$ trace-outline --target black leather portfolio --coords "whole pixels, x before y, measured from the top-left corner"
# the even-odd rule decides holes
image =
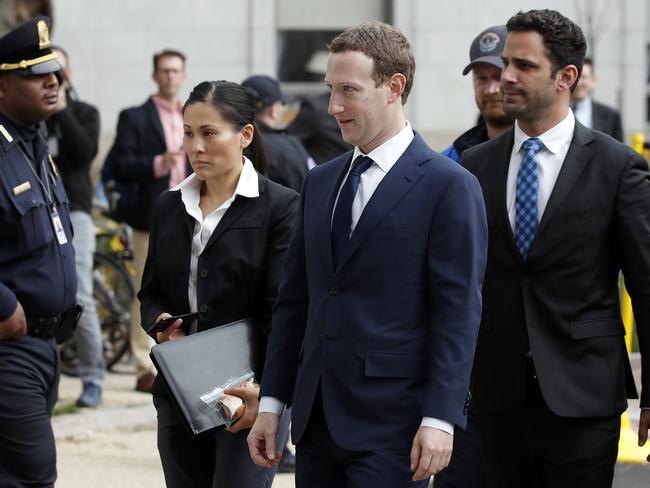
[[[220,428],[224,426],[223,422],[214,410],[199,398],[216,387],[224,384],[249,370],[254,371],[256,381],[260,382],[265,352],[265,338],[259,323],[253,319],[248,318],[199,332],[180,339],[158,344],[153,347],[150,355],[157,370],[192,434],[197,435],[214,428]]]

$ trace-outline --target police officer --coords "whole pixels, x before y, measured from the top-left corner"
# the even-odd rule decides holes
[[[57,396],[59,369],[56,339],[74,324],[76,283],[75,264],[67,197],[56,167],[48,154],[47,144],[38,126],[56,110],[59,84],[57,77],[60,66],[50,48],[50,18],[38,16],[0,38],[0,487],[51,487],[56,479],[56,459],[54,438],[50,418]]]
[[[255,119],[261,133],[267,164],[268,178],[300,193],[303,181],[310,167],[315,164],[300,140],[282,129],[283,122],[282,117],[287,96],[283,94],[277,81],[267,75],[256,75],[248,78],[241,83],[246,88],[256,101],[256,114]]]

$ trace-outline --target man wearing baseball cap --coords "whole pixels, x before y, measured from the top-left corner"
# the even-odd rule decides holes
[[[512,127],[514,122],[502,109],[502,95],[500,91],[500,79],[503,66],[501,56],[507,35],[506,26],[493,26],[480,33],[473,41],[470,48],[470,63],[463,69],[463,75],[467,75],[471,70],[472,74],[475,100],[480,113],[480,120],[477,125],[460,136],[446,149],[441,153],[458,162],[463,151],[475,145],[486,141],[499,135]]]
[[[71,334],[79,314],[75,301],[77,284],[68,199],[57,168],[48,152],[48,147],[39,129],[40,124],[57,110],[60,65],[51,49],[49,33],[51,23],[48,17],[37,17],[17,27],[0,39],[0,347],[0,487],[52,487],[56,479],[56,452],[50,417],[57,398],[59,373],[57,341],[63,341]]]
[[[248,78],[242,82],[256,102],[256,122],[262,136],[268,169],[268,177],[272,180],[296,191],[301,192],[303,181],[308,171],[311,159],[302,143],[296,136],[290,135],[284,130],[282,117],[284,112],[284,105],[290,98],[281,91],[279,83],[274,79],[266,75],[256,75]]]
[[[480,112],[480,120],[478,124],[458,137],[442,154],[458,162],[464,150],[484,142],[501,134],[513,126],[514,121],[503,111],[500,84],[501,72],[504,66],[501,57],[507,34],[506,26],[493,26],[480,33],[474,40],[470,48],[470,63],[463,69],[463,76],[472,73],[475,101]],[[482,464],[481,447],[477,409],[470,401],[467,427],[465,431],[458,429],[454,437],[454,447],[451,461],[448,467],[435,477],[435,488],[483,488],[485,484],[485,476]]]

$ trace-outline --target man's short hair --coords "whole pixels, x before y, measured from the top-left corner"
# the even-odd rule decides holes
[[[569,65],[575,65],[578,71],[578,76],[572,88],[575,88],[583,67],[587,46],[585,37],[580,27],[557,11],[545,9],[547,10],[531,10],[527,12],[521,11],[510,18],[506,25],[508,32],[514,32],[535,31],[541,35],[547,50],[547,55],[552,65],[552,77],[554,78],[560,68]]]
[[[339,53],[349,51],[357,51],[363,53],[374,61],[374,69],[373,76],[377,87],[386,82],[396,73],[400,73],[406,77],[406,84],[402,96],[402,104],[405,104],[412,87],[415,68],[415,60],[409,42],[400,30],[393,26],[380,22],[375,21],[364,23],[346,30],[334,38],[328,46],[330,53]]]
[[[184,54],[176,50],[166,49],[153,55],[153,67],[154,73],[158,68],[158,64],[160,59],[167,57],[177,57],[181,59],[184,66],[186,58]]]

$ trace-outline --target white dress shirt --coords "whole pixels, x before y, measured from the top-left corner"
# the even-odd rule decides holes
[[[191,248],[189,284],[188,289],[188,299],[191,313],[198,312],[197,285],[198,258],[205,248],[212,234],[228,209],[238,195],[249,198],[259,197],[259,186],[257,173],[249,159],[244,156],[244,164],[236,187],[232,196],[225,201],[208,215],[204,217],[199,205],[202,182],[194,173],[169,191],[180,191],[182,201],[186,211],[195,221]],[[191,325],[190,332],[196,332],[196,322]]]
[[[415,137],[410,124],[407,120],[405,127],[400,132],[384,143],[367,154],[363,153],[359,147],[355,147],[350,166],[339,190],[339,194],[353,163],[358,156],[368,156],[374,161],[367,170],[361,174],[359,186],[352,205],[352,215],[351,234],[355,228],[364,209],[384,177],[402,155]],[[260,401],[259,412],[268,412],[280,415],[286,405],[275,397],[262,397]],[[423,417],[421,424],[423,426],[436,428],[452,435],[454,434],[454,425],[444,420],[428,417]],[[337,196],[333,212],[338,202],[338,194]]]
[[[576,119],[585,126],[589,128],[593,128],[593,106],[591,97],[585,97],[584,99],[576,103],[573,112]]]
[[[538,191],[538,223],[540,222],[562,166],[572,140],[575,126],[575,119],[572,111],[568,109],[568,114],[561,122],[538,137],[545,146],[537,155],[538,168],[537,169],[539,186]],[[510,160],[507,181],[507,208],[511,227],[515,232],[515,219],[516,211],[515,206],[516,182],[517,176],[523,157],[522,145],[525,140],[530,138],[519,126],[516,121],[514,131],[514,142]]]

